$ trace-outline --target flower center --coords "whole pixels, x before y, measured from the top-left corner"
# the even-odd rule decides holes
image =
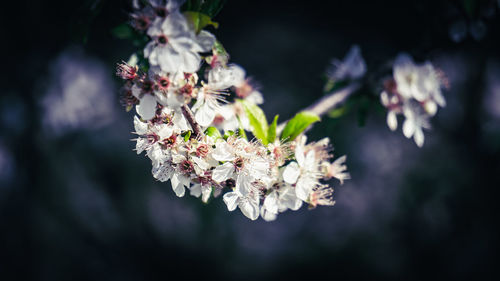
[[[243,158],[237,158],[234,163],[234,165],[237,170],[241,170],[244,166],[244,162]]]
[[[168,39],[165,35],[161,35],[157,37],[157,42],[162,45],[166,45],[168,43]]]
[[[182,87],[179,91],[179,92],[181,95],[190,96],[193,90],[193,86],[189,84],[186,84],[186,85]]]
[[[150,22],[148,18],[146,17],[138,17],[136,21],[136,27],[140,30],[144,30],[148,28],[150,24]]]
[[[231,189],[235,187],[235,180],[233,179],[227,179],[223,184],[223,186]]]
[[[159,90],[165,90],[169,88],[170,82],[167,77],[159,77],[157,81],[157,88],[159,88]]]
[[[181,163],[180,168],[183,173],[188,174],[192,172],[194,168],[192,163],[188,160],[186,160]]]
[[[166,8],[162,7],[156,7],[155,10],[155,12],[158,17],[165,18],[168,14],[168,12]]]
[[[168,138],[164,139],[162,143],[162,147],[165,149],[167,149],[172,148],[176,141],[176,137],[178,137],[174,134]]]
[[[205,157],[208,153],[208,145],[204,144],[202,144],[197,148],[196,155],[199,157]]]
[[[141,87],[144,93],[148,93],[152,91],[153,87],[153,85],[152,81],[147,80],[142,83],[142,87]]]

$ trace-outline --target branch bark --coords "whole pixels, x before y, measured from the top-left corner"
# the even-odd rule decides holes
[[[200,126],[196,121],[192,111],[191,110],[188,105],[184,104],[181,108],[182,112],[184,116],[187,120],[191,126],[191,127],[193,130],[193,134],[192,136],[196,139],[200,139],[204,134]]]
[[[306,108],[302,111],[307,111],[312,112],[320,116],[324,115],[331,110],[343,104],[347,99],[347,98],[361,87],[361,83],[355,82],[339,90],[332,92]],[[277,128],[277,132],[281,133],[285,126],[288,121],[280,123]]]

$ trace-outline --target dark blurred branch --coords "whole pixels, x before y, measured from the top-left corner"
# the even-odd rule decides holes
[[[323,115],[335,108],[343,104],[347,99],[350,96],[355,92],[361,87],[361,82],[355,82],[341,89],[334,91],[327,95],[322,98],[306,108],[302,111],[308,111],[316,114],[319,116]],[[277,128],[277,132],[281,132],[284,128],[288,120],[287,121],[280,123]]]

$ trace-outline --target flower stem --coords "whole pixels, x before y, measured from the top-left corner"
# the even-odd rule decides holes
[[[187,120],[191,126],[191,127],[193,130],[193,134],[192,136],[196,139],[202,138],[204,134],[200,126],[196,121],[192,111],[191,110],[188,105],[184,104],[181,108],[184,116]]]

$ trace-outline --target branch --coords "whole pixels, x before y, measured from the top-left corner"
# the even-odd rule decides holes
[[[194,116],[188,105],[184,104],[181,108],[184,116],[187,120],[191,126],[193,130],[193,137],[196,139],[202,138],[204,134],[200,126],[196,121]]]
[[[333,109],[344,103],[347,99],[347,98],[361,87],[361,83],[355,82],[339,90],[331,92],[331,93],[325,96],[313,104],[303,110],[304,111],[308,111],[316,114],[319,116],[321,116]],[[277,132],[281,133],[285,126],[288,121],[280,123],[277,128]]]

